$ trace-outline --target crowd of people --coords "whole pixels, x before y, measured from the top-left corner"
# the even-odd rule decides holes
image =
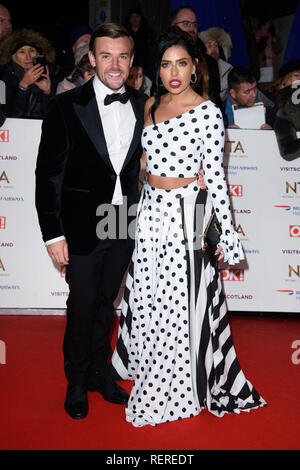
[[[212,27],[198,33],[198,24],[195,12],[191,6],[176,9],[170,20],[170,24],[188,32],[195,41],[197,48],[197,68],[193,89],[202,96],[210,99],[221,109],[226,126],[231,127],[239,127],[234,122],[232,106],[248,107],[260,102],[265,106],[266,118],[260,129],[275,129],[281,156],[288,160],[298,158],[298,143],[296,133],[300,130],[297,101],[290,103],[293,95],[293,82],[299,79],[300,69],[300,61],[290,61],[279,69],[277,55],[283,48],[271,20],[263,18],[259,24],[255,36],[257,47],[257,56],[260,67],[270,67],[273,71],[273,83],[266,91],[260,88],[256,71],[243,65],[233,66],[230,62],[231,49],[234,45],[229,34],[221,28]],[[93,76],[95,72],[88,59],[89,43],[92,31],[88,25],[76,25],[69,33],[69,42],[72,59],[63,63],[56,61],[56,51],[52,44],[42,33],[27,29],[13,30],[12,22],[9,11],[4,5],[0,5],[0,80],[5,84],[1,107],[2,123],[8,117],[43,119],[47,105],[52,96],[83,84]],[[157,35],[149,26],[141,10],[137,8],[129,11],[125,25],[135,43],[135,58],[126,84],[143,91],[148,97],[154,92],[152,85],[155,68],[155,46]],[[285,75],[296,78],[287,81]]]
[[[73,70],[64,78],[55,66],[55,55],[50,43],[43,35],[30,30],[10,31],[0,44],[1,73],[7,87],[7,116],[43,119],[36,169],[36,206],[42,234],[48,253],[53,262],[66,266],[66,281],[69,287],[66,328],[63,347],[65,375],[68,383],[64,410],[74,419],[84,419],[89,412],[88,391],[98,391],[106,401],[126,405],[126,419],[135,426],[154,425],[198,415],[204,407],[217,416],[264,407],[266,403],[245,376],[239,364],[232,341],[227,310],[218,268],[220,260],[236,266],[245,257],[233,220],[222,160],[225,140],[224,124],[235,127],[233,106],[248,108],[262,101],[268,112],[267,122],[260,129],[272,129],[278,119],[276,103],[258,89],[256,78],[247,66],[231,67],[229,61],[232,44],[227,35],[215,29],[199,36],[197,18],[192,7],[181,7],[173,13],[168,31],[162,33],[154,40],[139,10],[131,11],[125,27],[114,23],[104,23],[92,31],[83,26],[74,29],[69,39],[75,59]],[[284,122],[288,111],[282,89],[291,87],[299,72],[297,61],[280,70],[280,124],[291,138]],[[126,285],[123,299],[117,344],[111,358],[110,333],[114,310],[113,304],[127,269]],[[134,213],[124,219],[123,208],[125,198],[130,209],[138,203],[135,232],[129,236]],[[288,145],[287,136],[280,144],[288,159],[295,158],[294,145]],[[120,379],[132,379],[134,383],[130,395],[115,382]],[[138,176],[141,169],[146,170],[146,179],[140,194],[138,187]],[[228,76],[226,88],[223,75]]]

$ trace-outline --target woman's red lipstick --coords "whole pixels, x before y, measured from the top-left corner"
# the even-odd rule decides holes
[[[170,87],[173,88],[177,88],[181,85],[181,81],[177,80],[173,80],[169,82]]]

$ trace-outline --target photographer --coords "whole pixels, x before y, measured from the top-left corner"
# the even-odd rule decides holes
[[[0,79],[4,81],[6,89],[6,99],[5,112],[7,117],[20,118],[43,119],[47,104],[51,96],[54,94],[56,86],[55,81],[55,51],[50,42],[41,34],[32,30],[24,29],[23,30],[15,31],[2,41],[0,45],[0,62],[1,68],[0,75]]]

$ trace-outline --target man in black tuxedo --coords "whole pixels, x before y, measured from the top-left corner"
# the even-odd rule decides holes
[[[138,179],[142,151],[140,140],[142,131],[145,95],[125,85],[133,59],[133,42],[126,29],[114,23],[105,23],[94,30],[91,38],[89,55],[90,61],[96,72],[96,76],[84,85],[54,97],[50,103],[43,123],[36,170],[36,205],[42,234],[50,257],[55,262],[66,266],[66,280],[69,286],[69,296],[67,302],[67,321],[63,347],[65,372],[68,383],[65,405],[65,409],[72,418],[84,418],[88,412],[87,390],[100,392],[105,399],[113,403],[126,404],[129,395],[110,377],[108,361],[111,352],[109,338],[114,310],[113,305],[132,254],[133,242],[124,237],[124,225],[117,224],[115,235],[108,237],[103,229],[106,214],[105,208],[116,215],[115,220],[124,220],[124,207],[136,204],[139,198]],[[133,220],[128,217],[127,224]]]

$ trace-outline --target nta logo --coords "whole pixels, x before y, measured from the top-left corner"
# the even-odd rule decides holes
[[[1,175],[0,173],[0,182],[2,181],[6,181],[8,184],[9,182],[7,175],[5,171],[3,171]]]
[[[286,182],[286,193],[289,193],[291,191],[296,194],[297,194],[298,190],[298,185],[300,185],[300,182],[296,182],[292,183]]]
[[[242,226],[241,225],[240,223],[236,229],[236,232],[244,236],[246,236],[245,231],[244,231]]]
[[[297,265],[295,269],[293,266],[289,265],[288,270],[289,268],[289,277],[291,277],[295,274],[296,276],[300,278],[300,265]]]
[[[240,141],[239,142],[238,140],[236,145],[233,145],[237,142],[235,141],[231,141],[227,140],[225,143],[226,149],[226,153],[235,153],[238,151],[242,151],[240,152],[245,153],[242,145]]]

